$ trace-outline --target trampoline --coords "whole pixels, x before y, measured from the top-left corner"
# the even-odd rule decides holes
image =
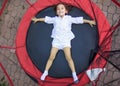
[[[97,61],[99,57],[99,51],[98,49],[104,40],[104,38],[106,35],[110,27],[108,22],[101,10],[93,3],[92,3],[88,0],[44,0],[39,0],[29,8],[23,17],[20,24],[18,28],[18,31],[16,39],[16,46],[19,46],[16,51],[17,56],[22,67],[28,75],[35,79],[40,85],[51,86],[65,86],[70,85],[72,84],[78,86],[82,86],[86,84],[90,81],[94,81],[103,70],[106,63],[106,61],[104,60],[100,60],[100,62]],[[75,37],[72,41],[72,49],[71,47],[73,60],[75,64],[77,74],[80,81],[78,84],[73,84],[73,83],[71,71],[65,58],[63,51],[61,50],[58,52],[55,60],[51,68],[50,67],[49,75],[46,79],[45,82],[40,81],[40,77],[43,72],[50,53],[51,45],[52,38],[50,37],[53,26],[49,24],[47,24],[43,22],[39,22],[35,24],[30,20],[35,16],[39,18],[40,17],[51,16],[55,16],[54,7],[55,4],[62,3],[60,2],[68,4],[72,6],[72,10],[68,14],[75,17],[82,16],[86,19],[92,20],[96,20],[97,24],[96,26],[92,27],[88,24],[73,24],[72,26],[72,30],[75,35]],[[97,69],[97,76],[93,77],[91,75],[91,70],[96,72]],[[104,47],[104,50],[110,50],[110,44],[108,44],[108,45]],[[93,8],[91,6],[92,4]]]

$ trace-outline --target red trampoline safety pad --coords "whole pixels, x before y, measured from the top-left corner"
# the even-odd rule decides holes
[[[32,62],[27,52],[26,47],[26,40],[27,32],[31,22],[31,18],[32,18],[39,12],[43,9],[48,8],[46,7],[52,6],[59,3],[64,3],[77,7],[81,9],[93,19],[95,19],[94,14],[95,12],[96,20],[97,18],[97,23],[99,34],[99,45],[100,47],[105,37],[108,33],[110,26],[106,18],[102,12],[97,5],[92,2],[93,9],[93,11],[89,0],[36,0],[38,1],[29,8],[28,9],[22,19],[19,25],[16,40],[16,47],[18,47],[16,51],[16,54],[21,65],[25,72],[37,80],[40,85],[49,86],[66,86],[71,83],[73,82],[72,78],[58,78],[60,79],[53,78],[48,76],[45,82],[40,81],[40,77],[42,73],[40,72]],[[78,76],[80,79],[79,83],[72,86],[83,86],[88,83],[90,82],[90,81],[85,72],[78,75]],[[93,62],[95,64],[89,65],[91,66],[87,69],[96,68],[103,68],[105,66],[106,62],[103,58],[103,61],[102,59],[99,65],[96,62],[96,61],[99,57],[99,54],[97,54]],[[103,50],[110,50],[110,44],[106,45]],[[82,77],[82,78],[79,77],[83,76]],[[93,12],[94,9],[94,13]]]

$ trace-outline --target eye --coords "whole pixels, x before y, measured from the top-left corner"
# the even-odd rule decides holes
[[[60,10],[58,7],[57,10]]]

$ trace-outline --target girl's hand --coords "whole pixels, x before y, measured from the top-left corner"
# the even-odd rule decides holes
[[[38,22],[38,20],[35,16],[33,19],[32,17],[32,21],[34,21],[34,23]]]
[[[93,20],[92,19],[89,23],[92,28],[94,24],[95,26],[96,24],[97,23]]]

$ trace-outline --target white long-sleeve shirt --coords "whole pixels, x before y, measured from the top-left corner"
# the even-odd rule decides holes
[[[75,36],[71,30],[72,28],[71,27],[72,23],[78,24],[82,24],[83,22],[83,17],[72,17],[68,15],[66,15],[62,18],[58,16],[53,17],[49,17],[47,15],[45,18],[45,22],[49,24],[53,24],[53,28],[54,27],[52,31],[51,37],[54,38],[61,40],[72,40]]]

